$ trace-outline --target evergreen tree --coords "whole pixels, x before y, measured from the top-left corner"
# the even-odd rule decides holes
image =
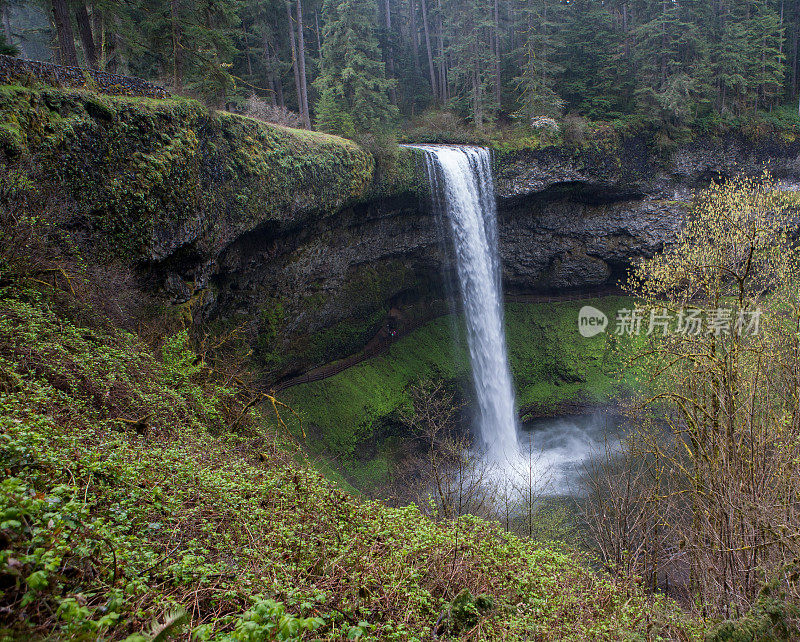
[[[778,13],[765,3],[758,5],[752,18],[749,22],[747,33],[748,45],[748,74],[751,93],[756,107],[769,108],[776,103],[782,87],[784,76],[784,55],[781,48],[783,31]]]
[[[240,29],[239,13],[241,6],[240,0],[168,0],[134,0],[129,4],[119,6],[117,20],[123,38],[129,49],[129,71],[136,75],[151,76],[156,75],[168,79],[176,90],[186,89],[203,96],[218,105],[224,104],[235,83],[229,71],[236,51],[235,42]]]
[[[614,19],[608,6],[594,0],[575,0],[566,18],[562,37],[567,44],[563,60],[564,72],[560,80],[560,94],[567,102],[568,108],[593,118],[609,118],[631,111],[629,83],[634,79],[632,72],[621,53],[624,47],[622,34],[615,29]]]
[[[0,32],[0,54],[5,55],[15,56],[19,53],[16,47],[11,44],[9,44],[4,35]]]
[[[641,110],[674,124],[684,122],[692,116],[703,102],[707,92],[708,49],[700,30],[700,21],[694,11],[695,7],[690,0],[655,0],[646,9],[649,20],[638,27],[634,33],[636,40],[634,57],[638,74],[636,96]]]
[[[515,80],[520,94],[519,100],[522,113],[529,117],[540,115],[554,116],[560,114],[566,102],[557,93],[557,83],[564,68],[558,61],[563,57],[565,44],[560,32],[561,23],[566,6],[556,0],[532,0],[521,4],[519,32],[522,36],[521,73]]]
[[[493,75],[495,63],[491,45],[491,36],[494,26],[492,1],[488,0],[452,0],[447,6],[445,27],[450,35],[444,57],[451,62],[447,75],[453,90],[451,104],[461,108],[471,114],[472,120],[477,129],[482,130],[485,122],[497,106],[492,87]]]
[[[389,91],[394,81],[387,80],[375,32],[376,6],[369,0],[325,0],[323,11],[325,25],[323,29],[322,64],[324,71],[314,83],[320,95],[316,107],[316,121],[319,129],[351,138],[359,138],[369,133],[383,135],[395,122],[397,108],[389,102]]]

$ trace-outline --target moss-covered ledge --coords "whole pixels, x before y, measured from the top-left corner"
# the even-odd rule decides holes
[[[407,189],[408,179],[404,170],[376,182],[374,157],[353,142],[334,136],[268,124],[229,113],[211,111],[193,100],[114,97],[85,91],[7,85],[0,87],[0,153],[3,182],[49,191],[68,207],[71,220],[93,230],[92,242],[103,239],[111,250],[134,260],[160,261],[185,248],[212,257],[235,238],[270,221],[299,226],[307,216],[323,216],[376,193]],[[409,167],[406,156],[397,162],[401,171]]]

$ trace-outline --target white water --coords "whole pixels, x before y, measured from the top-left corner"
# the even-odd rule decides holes
[[[518,461],[520,456],[514,398],[504,330],[495,197],[489,151],[483,148],[442,146],[416,146],[426,152],[427,171],[436,204],[450,228],[462,302],[466,317],[467,337],[479,413],[478,426],[488,459],[502,469]]]
[[[581,478],[585,471],[584,465],[594,457],[605,453],[607,449],[616,450],[619,446],[621,418],[614,410],[605,409],[588,414],[539,419],[527,423],[520,435],[520,447],[524,458],[528,458],[527,453],[531,453],[530,459],[534,464],[537,490],[542,494],[578,494],[582,492]],[[521,475],[515,476],[524,480],[529,471],[524,468]]]

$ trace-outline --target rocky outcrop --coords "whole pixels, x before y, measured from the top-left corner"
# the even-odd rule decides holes
[[[695,187],[741,171],[756,175],[768,167],[777,177],[790,182],[800,179],[800,144],[764,138],[757,143],[737,138],[693,143],[666,154],[655,154],[641,137],[605,147],[572,148],[554,147],[495,155],[500,224],[500,240],[505,288],[511,294],[543,293],[602,289],[620,280],[633,260],[659,251],[674,238]],[[421,315],[440,313],[449,264],[442,237],[424,199],[407,193],[401,197],[370,199],[339,210],[332,218],[317,221],[300,231],[288,228],[265,228],[237,240],[223,252],[219,264],[215,314],[252,318],[254,310],[281,309],[280,319],[267,315],[252,331],[261,338],[262,355],[277,377],[357,351],[387,323],[390,310],[396,310],[391,323],[416,323]]]
[[[766,170],[790,185],[800,180],[800,143],[766,135],[755,139],[732,136],[718,139],[699,140],[668,151],[655,153],[644,136],[609,145],[575,149],[556,147],[497,155],[496,178],[501,217],[501,247],[506,287],[510,292],[543,289],[571,289],[603,286],[622,277],[633,259],[659,251],[673,239],[695,188],[741,173],[755,176]]]

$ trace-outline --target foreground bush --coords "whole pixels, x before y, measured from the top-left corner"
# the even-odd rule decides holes
[[[624,456],[610,457],[593,478],[594,501],[589,520],[605,560],[630,574],[645,576],[652,587],[667,585],[687,593],[698,613],[708,618],[753,619],[759,626],[742,623],[742,630],[761,630],[765,588],[778,581],[786,595],[784,611],[773,606],[774,624],[796,610],[800,595],[795,568],[800,550],[799,478],[795,469],[800,455],[800,408],[797,383],[800,378],[800,254],[796,245],[797,197],[767,178],[733,180],[700,192],[690,215],[672,248],[637,265],[630,280],[631,293],[640,297],[641,319],[672,319],[671,325],[657,326],[634,356],[644,374],[635,425],[641,428],[623,441]],[[794,639],[796,634],[739,636],[716,639],[766,640]]]

